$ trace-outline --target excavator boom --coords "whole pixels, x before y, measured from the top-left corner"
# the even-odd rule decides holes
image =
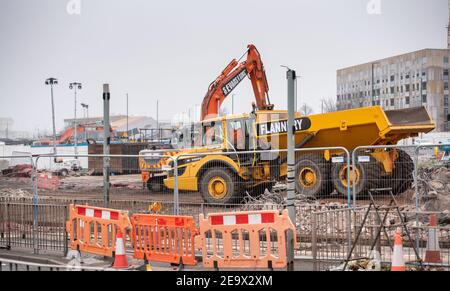
[[[247,51],[247,59],[239,64],[237,60],[233,59],[210,86],[202,104],[201,120],[217,117],[220,106],[228,95],[235,89],[240,82],[248,76],[251,81],[255,97],[257,110],[272,110],[274,106],[270,102],[268,93],[269,89],[264,67],[259,53],[254,45],[250,44]]]

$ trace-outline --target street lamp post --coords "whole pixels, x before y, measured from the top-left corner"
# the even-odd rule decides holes
[[[129,97],[127,92],[126,97],[126,123],[127,137],[127,141],[129,141],[129,106],[128,108],[129,104]]]
[[[50,85],[51,91],[51,98],[52,112],[52,116],[53,134],[53,152],[55,156],[57,154],[56,149],[56,135],[55,116],[54,106],[53,87],[54,85],[58,84],[58,80],[55,78],[47,78],[45,82],[46,85]]]
[[[83,116],[83,117],[87,119],[89,118],[88,109],[89,109],[89,105],[84,103],[81,103],[82,108],[84,109]],[[88,131],[84,130],[85,136],[84,140],[87,140],[87,132]]]
[[[69,84],[69,89],[74,89],[74,98],[75,102],[74,113],[74,149],[75,157],[76,159],[78,154],[77,143],[77,109],[76,111],[77,103],[77,89],[80,90],[82,89],[82,84],[77,82],[74,82]]]
[[[157,131],[159,131],[159,100],[157,100],[156,105],[156,123]]]

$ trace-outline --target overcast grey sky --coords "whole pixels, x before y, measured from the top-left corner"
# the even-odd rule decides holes
[[[286,109],[286,87],[285,70],[279,65],[288,65],[301,75],[298,86],[299,103],[306,102],[319,112],[321,98],[335,98],[336,69],[423,48],[446,48],[447,0],[381,0],[381,15],[368,14],[366,7],[369,0],[271,0],[229,0],[225,1],[205,0],[173,1],[123,0],[81,0],[81,14],[69,15],[65,9],[69,0],[0,0],[0,117],[12,117],[15,121],[14,130],[51,129],[50,89],[43,84],[46,77],[57,77],[60,82],[55,91],[57,127],[63,127],[63,118],[73,117],[73,93],[68,88],[68,83],[76,81],[84,83],[78,100],[90,104],[90,116],[102,114],[102,83],[110,83],[112,94],[111,113],[126,113],[125,93],[130,93],[130,114],[155,116],[156,99],[160,99],[160,117],[168,119],[201,103],[209,84],[234,57],[240,57],[249,43],[254,43],[261,53],[268,76],[271,100],[278,108]],[[245,81],[236,89],[235,112],[250,112],[253,97],[250,82]],[[230,107],[231,101],[227,100],[224,105]]]

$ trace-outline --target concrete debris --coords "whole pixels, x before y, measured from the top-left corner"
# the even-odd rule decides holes
[[[386,271],[386,269],[384,269],[376,270],[372,269],[373,264],[372,266],[371,260],[365,259],[363,260],[356,260],[348,262],[346,269],[346,271],[382,271],[380,270]],[[342,271],[345,265],[345,262],[337,267],[329,269],[331,270],[329,271]]]
[[[34,195],[29,192],[24,190],[18,189],[14,189],[7,188],[3,189],[0,189],[0,197],[3,198],[32,198],[33,196]]]
[[[371,251],[367,259],[353,260],[352,260],[348,262],[345,270],[348,271],[388,271],[390,267],[384,266],[381,262],[381,256],[379,252],[375,250],[374,250],[372,251]],[[340,265],[334,268],[331,268],[330,271],[340,271],[344,270],[345,262]]]
[[[312,212],[319,212],[339,209],[348,207],[346,203],[322,201],[297,193],[294,202],[296,209],[297,216],[296,223],[297,229],[301,229],[302,232],[306,233],[310,233],[312,220]],[[275,210],[276,209],[281,210],[287,202],[285,191],[275,191],[271,192],[266,189],[264,193],[257,197],[251,196],[248,192],[244,198],[245,204],[241,207],[241,211]],[[342,226],[342,230],[337,230],[345,234],[346,229],[344,228],[344,224],[339,224],[339,227]],[[337,225],[328,225],[330,232],[332,227],[337,227]],[[282,184],[277,184],[278,189],[283,189]]]
[[[6,177],[31,177],[32,173],[32,166],[27,164],[20,164],[22,165],[18,165],[10,167],[2,171],[2,175]]]
[[[419,169],[418,180],[418,190],[420,201],[421,211],[430,211],[443,212],[438,216],[439,224],[450,224],[450,218],[449,212],[450,208],[450,170],[442,166],[429,166]]]

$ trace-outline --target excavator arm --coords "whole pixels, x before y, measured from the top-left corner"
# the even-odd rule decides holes
[[[233,59],[217,78],[210,85],[207,93],[203,100],[202,107],[201,120],[217,117],[220,106],[228,95],[232,92],[243,79],[248,76],[251,81],[256,101],[256,107],[260,110],[272,110],[274,106],[270,102],[268,93],[269,89],[264,67],[259,53],[254,45],[250,44],[247,51],[247,59],[239,64],[237,60]]]

